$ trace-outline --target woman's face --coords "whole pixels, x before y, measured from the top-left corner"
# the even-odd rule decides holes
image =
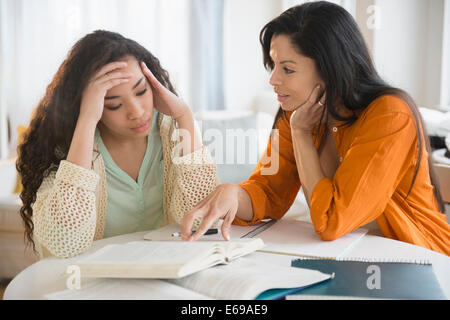
[[[126,138],[138,138],[147,136],[151,129],[153,114],[153,97],[151,87],[143,73],[136,58],[128,56],[120,60],[129,63],[122,71],[132,74],[129,82],[117,86],[107,91],[104,104],[104,110],[100,122],[102,131],[117,137]]]
[[[274,64],[271,76],[269,82],[273,87],[283,110],[288,111],[292,111],[296,109],[301,105],[306,102],[314,88],[319,84],[324,88],[325,86],[323,81],[318,74],[314,60],[300,54],[295,48],[287,35],[276,35],[272,37],[270,49],[270,56]]]

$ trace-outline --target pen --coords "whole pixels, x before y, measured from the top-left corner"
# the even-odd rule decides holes
[[[216,228],[214,229],[208,229],[204,235],[207,235],[218,234],[218,229]],[[172,237],[180,237],[181,235],[181,233],[179,232],[174,232],[176,233],[172,233]],[[194,232],[196,231],[192,231],[192,234],[196,233]]]

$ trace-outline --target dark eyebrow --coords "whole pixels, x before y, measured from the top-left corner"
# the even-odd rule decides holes
[[[291,63],[296,64],[296,62],[292,60],[283,60],[285,61],[281,61],[280,64]]]
[[[132,90],[133,90],[137,87],[138,87],[141,82],[143,81],[144,77],[143,77],[133,86]],[[121,97],[119,96],[109,96],[104,98],[106,99],[104,100],[110,100],[115,99]]]

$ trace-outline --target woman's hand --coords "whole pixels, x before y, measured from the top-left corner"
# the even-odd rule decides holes
[[[154,106],[156,109],[164,114],[168,115],[177,120],[182,117],[186,115],[191,113],[191,112],[188,106],[184,101],[169,90],[160,83],[152,73],[143,61],[141,63],[141,68],[144,74],[149,81],[152,88],[154,102]]]
[[[201,237],[214,223],[220,219],[224,220],[221,227],[221,233],[226,240],[230,240],[230,228],[238,210],[239,204],[239,186],[232,184],[224,184],[218,186],[212,193],[201,201],[191,210],[186,213],[183,218],[180,229],[181,233],[181,238],[184,240],[194,241]],[[201,224],[197,231],[192,236],[192,228],[194,221],[199,218],[203,219]]]
[[[307,101],[298,107],[292,114],[290,120],[290,126],[293,131],[299,131],[303,133],[312,134],[313,129],[319,122],[323,115],[325,111],[325,93],[322,93],[322,89],[320,85],[317,85],[312,91]]]
[[[66,160],[87,169],[91,169],[92,161],[92,153],[94,142],[94,138],[96,127],[102,116],[104,108],[104,101],[107,91],[116,86],[122,83],[128,82],[132,75],[120,70],[127,66],[127,62],[114,62],[104,66],[90,79],[82,94],[80,109],[80,113],[78,119]]]
[[[320,121],[326,111],[325,105],[325,93],[321,94],[321,86],[317,85],[312,91],[307,101],[296,109],[291,116],[290,123],[292,131],[292,138],[294,154],[299,178],[302,183],[302,187],[309,207],[310,205],[312,192],[317,183],[325,177],[322,169],[318,152],[316,148],[312,133],[313,129]]]
[[[116,86],[129,81],[132,75],[121,70],[127,66],[127,62],[114,62],[108,64],[103,67],[90,79],[88,84],[82,94],[79,118],[83,123],[88,123],[96,126],[102,116],[104,108],[104,101],[107,91]]]

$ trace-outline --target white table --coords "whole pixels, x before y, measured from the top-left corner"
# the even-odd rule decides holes
[[[67,275],[65,274],[67,267],[74,264],[79,258],[92,252],[108,244],[129,242],[130,241],[141,240],[146,232],[140,232],[104,239],[94,242],[92,248],[82,255],[73,258],[67,259],[48,258],[40,261],[30,266],[17,275],[10,283],[6,289],[4,296],[4,300],[21,299],[43,299],[44,295],[49,293],[67,289],[66,285]],[[446,296],[450,298],[450,258],[446,256],[433,251],[406,243],[374,235],[366,234],[346,255],[346,257],[354,257],[381,258],[425,260],[432,262],[434,271],[439,282]],[[255,252],[248,256],[253,259],[287,266],[291,266],[291,259],[297,257],[275,254],[271,254],[259,252]]]

